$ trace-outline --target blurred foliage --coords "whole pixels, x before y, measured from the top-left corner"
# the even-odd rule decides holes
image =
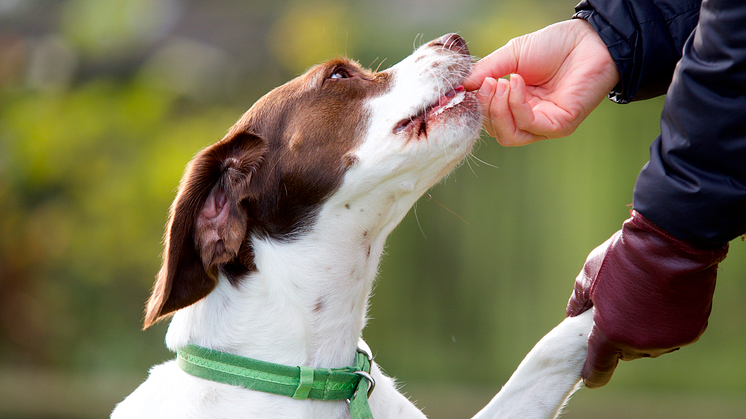
[[[413,0],[409,2],[176,0],[0,0],[0,399],[0,417],[101,417],[146,377],[148,367],[171,357],[162,342],[166,324],[141,333],[142,308],[158,267],[164,221],[185,163],[200,149],[217,140],[259,96],[323,59],[345,54],[370,67],[393,65],[421,44],[446,32],[460,32],[476,56],[486,55],[512,38],[570,16],[573,4],[546,0],[494,1]],[[625,106],[603,103],[572,137],[514,149],[501,148],[486,136],[466,163],[422,200],[391,236],[373,300],[366,337],[386,371],[410,385],[413,398],[433,403],[424,411],[437,418],[478,409],[496,391],[535,342],[561,319],[573,281],[589,251],[616,231],[627,216],[634,179],[647,158],[648,145],[657,134],[662,99]],[[722,268],[710,328],[699,343],[669,356],[622,365],[607,388],[582,394],[580,404],[592,411],[594,397],[619,407],[620,417],[663,417],[641,407],[624,416],[624,400],[636,390],[648,404],[675,404],[676,394],[693,403],[698,393],[725,417],[744,417],[746,410],[739,402],[746,387],[746,364],[741,353],[746,339],[746,261],[743,244],[736,242]],[[479,397],[453,396],[465,393],[465,383],[479,387]],[[45,395],[44,406],[28,394]]]

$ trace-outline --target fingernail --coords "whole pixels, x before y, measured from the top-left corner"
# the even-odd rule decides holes
[[[506,84],[507,86],[507,82],[502,80],[497,82],[495,97],[500,97],[505,94],[505,93],[507,89]]]
[[[515,77],[511,77],[510,79],[510,83],[511,89],[515,89],[517,86],[518,81],[517,80]]]
[[[490,96],[491,92],[493,89],[491,84],[494,80],[490,78],[485,78],[478,92],[478,95],[485,97],[486,97]]]

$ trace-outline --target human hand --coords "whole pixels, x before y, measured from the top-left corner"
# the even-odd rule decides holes
[[[487,132],[505,146],[523,145],[549,138],[558,138],[571,134],[592,110],[596,107],[618,82],[620,78],[617,68],[604,43],[590,24],[582,19],[574,19],[551,25],[538,31],[511,40],[504,46],[476,63],[474,70],[464,83],[466,90],[479,90],[478,97],[483,109],[485,119],[484,124]],[[499,78],[514,73],[509,81]]]
[[[728,248],[727,243],[719,249],[700,249],[671,236],[635,211],[631,211],[633,216],[625,222],[622,229],[591,253],[576,281],[574,291],[567,305],[567,316],[574,317],[594,306],[594,325],[589,338],[587,357],[581,374],[588,388],[602,387],[610,380],[619,360],[630,360],[642,357],[656,357],[697,341],[707,327],[715,287],[718,263],[725,258]]]

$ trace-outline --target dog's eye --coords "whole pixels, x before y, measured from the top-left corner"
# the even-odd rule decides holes
[[[350,78],[350,74],[344,69],[342,68],[338,68],[333,71],[333,72],[329,77],[329,78],[334,80],[339,79],[343,79]]]

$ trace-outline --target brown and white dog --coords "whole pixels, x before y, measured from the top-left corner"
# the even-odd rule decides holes
[[[425,191],[451,171],[470,151],[479,133],[482,118],[476,98],[459,86],[473,66],[465,41],[452,33],[417,49],[412,55],[386,71],[372,72],[345,58],[322,64],[264,96],[232,127],[226,137],[199,153],[187,167],[171,211],[165,238],[164,260],[146,311],[145,328],[167,315],[173,315],[165,341],[174,352],[190,343],[225,352],[281,364],[329,368],[351,366],[366,318],[366,307],[387,236]],[[147,381],[116,407],[111,418],[350,418],[347,402],[297,400],[196,378],[180,370],[173,360],[153,368]],[[553,418],[578,385],[592,319],[588,314],[562,322],[533,349],[500,393],[478,414],[478,418]],[[421,418],[425,416],[396,389],[394,382],[373,365],[371,373],[377,384],[369,400],[374,418]]]

